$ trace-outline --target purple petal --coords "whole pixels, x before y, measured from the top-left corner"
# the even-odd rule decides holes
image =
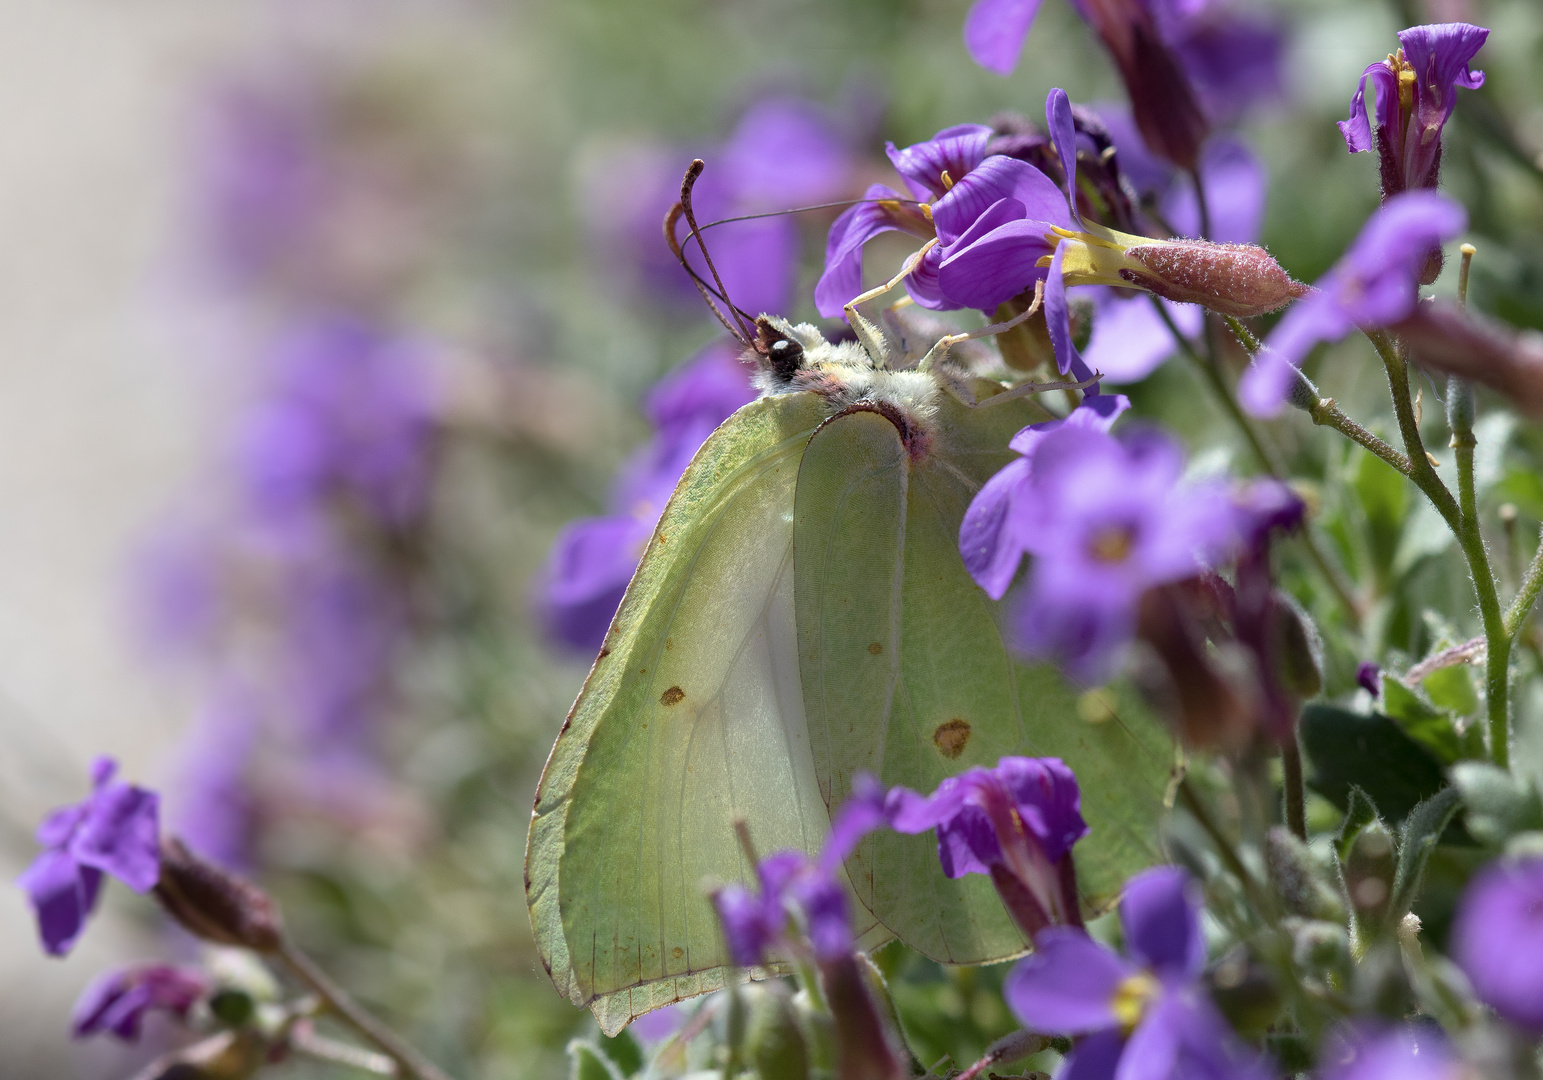
[[[58,809],[46,815],[35,831],[35,839],[40,846],[47,848],[60,848],[66,845],[88,813],[90,805],[89,801]]]
[[[836,880],[819,873],[803,876],[792,886],[791,895],[803,912],[808,938],[816,957],[824,962],[850,955],[854,951],[855,943],[848,921],[845,890]]]
[[[1075,843],[1088,834],[1089,829],[1080,812],[1080,790],[1073,771],[1058,758],[1005,757],[999,761],[996,772],[1016,804],[1020,814],[1036,835],[1049,862],[1056,863],[1071,850]]]
[[[741,118],[722,154],[722,165],[739,200],[755,208],[780,209],[806,203],[815,203],[841,197],[852,168],[852,156],[824,112],[811,102],[793,98],[772,98],[755,104]]]
[[[1088,1036],[1077,1043],[1068,1057],[1062,1070],[1058,1075],[1058,1080],[1114,1080],[1127,1041],[1117,1027]]]
[[[1536,960],[1543,952],[1543,858],[1534,857],[1513,862],[1497,861],[1484,868],[1470,883],[1460,901],[1452,932],[1452,955],[1468,976],[1478,996],[1502,1016],[1533,1033],[1543,1032],[1543,968]]]
[[[1323,1056],[1326,1062],[1323,1073],[1325,1080],[1448,1080],[1463,1073],[1445,1039],[1429,1025],[1422,1025],[1417,1036],[1415,1028],[1402,1025],[1389,1031],[1374,1035],[1362,1033],[1339,1039]]]
[[[827,241],[824,269],[814,291],[816,306],[823,318],[839,317],[845,304],[862,293],[862,251],[866,242],[876,236],[900,228],[894,216],[879,200],[902,200],[906,198],[887,186],[876,184],[864,191],[864,200],[845,210],[832,224]]]
[[[1090,394],[1085,396],[1081,404],[1064,418],[1031,425],[1019,431],[1009,443],[1010,448],[1027,457],[1032,457],[1042,441],[1054,432],[1065,428],[1090,430],[1103,433],[1108,432],[1119,417],[1131,407],[1130,399],[1124,395]]]
[[[1066,245],[1058,245],[1052,259],[1045,281],[1044,308],[1047,325],[1060,371],[1065,374],[1085,364],[1073,341],[1071,330],[1069,306],[1066,297],[1066,288],[1061,271]]]
[[[1006,76],[1014,70],[1024,42],[1039,8],[1041,0],[977,0],[969,10],[964,25],[963,35],[967,50],[977,64],[999,75]]]
[[[1456,88],[1478,89],[1484,82],[1484,72],[1470,72],[1469,63],[1487,39],[1490,30],[1459,22],[1417,26],[1401,31],[1399,36],[1406,58],[1416,75],[1416,129],[1409,137],[1425,140],[1435,138],[1456,107]]]
[[[1351,247],[1334,269],[1341,271],[1338,299],[1347,317],[1360,325],[1385,325],[1405,318],[1417,300],[1417,275],[1433,248],[1460,235],[1468,227],[1465,208],[1449,198],[1430,190],[1416,190],[1395,196],[1370,218]]]
[[[1206,238],[1219,243],[1257,244],[1263,220],[1268,179],[1265,169],[1245,143],[1234,137],[1223,135],[1210,140],[1202,152],[1199,166],[1210,210],[1211,232]],[[1164,217],[1180,235],[1200,236],[1199,206],[1192,184],[1186,179],[1172,185],[1161,203]]]
[[[108,1030],[128,1043],[137,1041],[143,1017],[149,1010],[160,1010],[185,1018],[195,1002],[207,992],[208,986],[201,973],[194,970],[156,964],[125,969],[100,976],[89,985],[78,1000],[72,1013],[72,1028],[75,1038],[81,1038]]]
[[[1115,1080],[1169,1080],[1170,1076],[1196,1074],[1175,1074],[1174,1069],[1179,1057],[1183,1028],[1184,1013],[1183,1006],[1166,993],[1150,1005],[1146,1014],[1130,1036],[1115,1075]]]
[[[886,154],[918,200],[941,199],[950,188],[941,178],[946,171],[952,183],[958,183],[982,162],[992,129],[983,125],[965,124],[951,127],[938,132],[932,139],[897,150],[892,143],[886,143]]]
[[[1379,665],[1371,661],[1363,661],[1358,664],[1356,675],[1357,685],[1364,689],[1375,698],[1381,695],[1381,670]]]
[[[1148,296],[1121,289],[1103,290],[1103,301],[1096,303],[1092,334],[1082,356],[1089,367],[1102,373],[1109,382],[1119,384],[1139,382],[1173,355],[1178,347],[1171,332],[1158,314]],[[1182,333],[1192,338],[1198,335],[1203,325],[1203,310],[1195,305],[1161,301]]]
[[[1029,587],[1010,612],[1015,646],[1027,656],[1055,661],[1072,681],[1083,687],[1098,686],[1113,676],[1121,656],[1134,632],[1136,589],[1110,579],[1075,582],[1067,579],[1065,571],[1037,560]]]
[[[713,901],[718,913],[730,954],[735,964],[741,966],[755,966],[764,962],[766,951],[782,934],[784,921],[781,917],[780,906],[770,907],[762,899],[741,886],[731,885],[723,888],[714,895]]]
[[[867,834],[887,823],[886,790],[873,776],[860,772],[853,779],[850,794],[833,819],[830,832],[817,864],[820,874],[833,875]]]
[[[1065,176],[1066,196],[1071,217],[1080,226],[1081,220],[1076,208],[1077,172],[1076,152],[1077,148],[1075,126],[1068,97],[1064,90],[1054,87],[1048,94],[1046,102],[1046,115],[1047,125]]]
[[[101,872],[82,868],[64,851],[51,850],[41,853],[16,881],[27,894],[37,917],[40,935],[45,951],[51,955],[65,955],[78,938],[93,904]]]
[[[939,267],[939,284],[942,291],[951,301],[961,306],[991,311],[999,304],[1029,289],[1046,272],[1036,265],[1041,256],[1049,253],[1050,245],[1044,236],[1049,230],[1046,223],[1033,220],[1008,222],[968,247],[949,254]]]
[[[988,158],[933,205],[933,217],[939,238],[947,245],[972,243],[988,230],[980,227],[981,218],[1002,200],[1013,200],[1018,206],[1017,212],[996,222],[1000,224],[1015,217],[1069,224],[1065,196],[1050,178],[1026,162],[999,154]]]
[[[1042,932],[1035,941],[1035,952],[1017,965],[1004,982],[1003,997],[1014,1014],[1029,1030],[1043,1033],[1076,1035],[1114,1027],[1118,1024],[1111,1005],[1120,984],[1137,970],[1078,930],[1053,927]]]
[[[1253,416],[1267,418],[1277,416],[1286,403],[1288,392],[1296,375],[1294,370],[1319,341],[1340,339],[1354,327],[1327,290],[1297,301],[1276,326],[1239,381],[1238,390],[1239,399],[1245,410]]]
[[[89,813],[72,840],[69,850],[78,863],[110,873],[138,892],[148,892],[159,879],[159,796],[145,789],[121,783],[112,783],[93,796]]]
[[[654,520],[625,516],[579,520],[566,526],[554,542],[543,590],[541,613],[545,628],[556,640],[586,652],[599,649],[652,530]]]
[[[1120,915],[1129,954],[1165,979],[1190,980],[1199,974],[1205,964],[1205,945],[1200,924],[1201,905],[1196,884],[1187,872],[1177,867],[1158,867],[1140,873],[1127,882],[1120,903]]]
[[[1032,468],[1028,459],[1019,459],[1010,463],[988,480],[972,500],[961,523],[959,546],[966,568],[979,586],[994,600],[1000,600],[1011,584],[1026,549],[1015,541],[1009,524],[1015,500],[1030,485]]]
[[[1348,120],[1337,122],[1350,153],[1375,150],[1374,128],[1387,127],[1391,117],[1390,109],[1398,100],[1397,77],[1384,60],[1366,67],[1351,101]],[[1372,82],[1375,90],[1375,121],[1369,113],[1365,101],[1368,79]]]

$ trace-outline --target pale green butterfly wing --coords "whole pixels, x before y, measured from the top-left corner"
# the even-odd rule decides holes
[[[817,851],[830,824],[809,756],[794,626],[792,547],[794,491],[804,447],[826,410],[814,394],[766,397],[741,409],[704,444],[673,494],[599,656],[553,750],[538,790],[527,854],[527,892],[534,932],[553,981],[575,1004],[591,1004],[605,1031],[616,1031],[635,1015],[721,985],[727,957],[704,884],[744,879],[749,874],[736,842],[732,822],[744,818],[763,851],[792,846]]]
[[[798,617],[807,719],[821,791],[831,806],[839,805],[859,770],[924,792],[971,765],[994,765],[1003,754],[1062,757],[1078,775],[1091,834],[1077,848],[1080,884],[1089,906],[1101,906],[1129,874],[1157,860],[1156,830],[1173,760],[1172,741],[1137,709],[1119,709],[1123,717],[1092,725],[1078,717],[1075,694],[1049,666],[1020,664],[1009,653],[998,625],[1001,610],[971,580],[958,553],[958,527],[971,496],[1012,454],[1004,448],[1014,432],[1044,415],[1025,402],[970,409],[947,397],[940,402],[939,433],[926,454],[912,461],[893,425],[878,412],[858,411],[833,419],[817,432],[804,456],[797,491],[795,534]],[[865,841],[846,867],[857,894],[880,922],[909,945],[942,962],[973,963],[1005,958],[1028,947],[983,875],[950,881],[940,872],[935,839],[880,832]]]

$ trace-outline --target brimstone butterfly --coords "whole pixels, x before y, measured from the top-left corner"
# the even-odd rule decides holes
[[[1078,695],[1050,666],[1019,662],[1003,640],[1000,610],[968,575],[957,547],[960,522],[974,492],[1013,457],[1007,442],[1025,425],[1051,418],[1041,405],[947,361],[948,341],[920,358],[897,319],[881,330],[848,308],[859,342],[829,343],[816,327],[764,316],[756,322],[762,396],[729,417],[701,447],[670,498],[585,684],[558,736],[538,788],[527,852],[527,899],[541,957],[558,988],[613,1033],[638,1014],[723,985],[730,963],[706,889],[753,874],[733,827],[742,819],[762,853],[787,846],[817,852],[856,772],[928,792],[945,776],[1013,754],[1061,757],[1077,773],[1090,832],[1074,856],[1085,907],[1105,906],[1128,874],[1157,860],[1156,833],[1176,756],[1170,736],[1126,698],[1079,715]],[[866,840],[846,866],[859,938],[870,947],[893,936],[942,963],[978,963],[1012,957],[1028,947],[985,876],[944,877],[932,838],[880,832]]]

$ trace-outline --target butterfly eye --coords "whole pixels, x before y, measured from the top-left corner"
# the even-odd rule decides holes
[[[787,338],[779,338],[768,346],[767,356],[775,373],[784,379],[789,379],[800,367],[804,354],[803,346],[797,341]]]

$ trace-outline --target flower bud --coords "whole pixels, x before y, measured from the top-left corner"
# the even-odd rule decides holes
[[[1455,375],[1449,375],[1447,382],[1446,413],[1449,428],[1453,434],[1454,446],[1466,438],[1467,445],[1472,445],[1472,431],[1476,408],[1472,384],[1467,380]]]
[[[854,953],[820,963],[821,978],[834,1022],[837,1046],[837,1076],[844,1080],[903,1080],[908,1076],[904,1058],[895,1048],[896,1035],[889,1030],[868,987],[868,979]]]
[[[1264,847],[1267,873],[1289,912],[1307,918],[1329,920],[1344,919],[1343,905],[1337,893],[1324,878],[1307,845],[1284,827],[1274,826],[1267,833]]]
[[[1417,303],[1409,317],[1392,328],[1407,346],[1413,359],[1423,365],[1490,386],[1510,399],[1523,412],[1535,417],[1543,415],[1543,336],[1535,331],[1520,332],[1485,318],[1450,301],[1428,300]]]
[[[1287,400],[1292,406],[1310,414],[1316,413],[1322,399],[1318,389],[1301,369],[1293,365],[1286,365],[1290,370],[1290,382],[1287,392]]]
[[[1352,968],[1348,933],[1342,924],[1325,920],[1287,918],[1283,924],[1291,935],[1294,963],[1303,970],[1321,975],[1334,974],[1342,976]]]
[[[1310,618],[1290,595],[1281,590],[1275,590],[1273,609],[1278,676],[1285,689],[1304,699],[1314,697],[1322,688],[1322,642]]]
[[[196,936],[218,944],[241,947],[261,953],[274,953],[282,946],[283,936],[280,915],[272,899],[255,885],[194,854],[176,837],[167,837],[162,840],[160,876],[153,893],[169,915]]]
[[[1242,244],[1219,244],[1201,240],[1179,240],[1149,243],[1129,249],[1125,254],[1140,266],[1121,270],[1120,276],[1127,282],[1171,301],[1197,303],[1221,314],[1245,317],[1266,314],[1305,294],[1309,287],[1294,280],[1262,246]]]
[[[1396,865],[1396,852],[1391,834],[1380,821],[1374,821],[1362,829],[1352,843],[1344,859],[1343,870],[1346,888],[1359,928],[1363,930],[1381,928],[1391,904]]]

